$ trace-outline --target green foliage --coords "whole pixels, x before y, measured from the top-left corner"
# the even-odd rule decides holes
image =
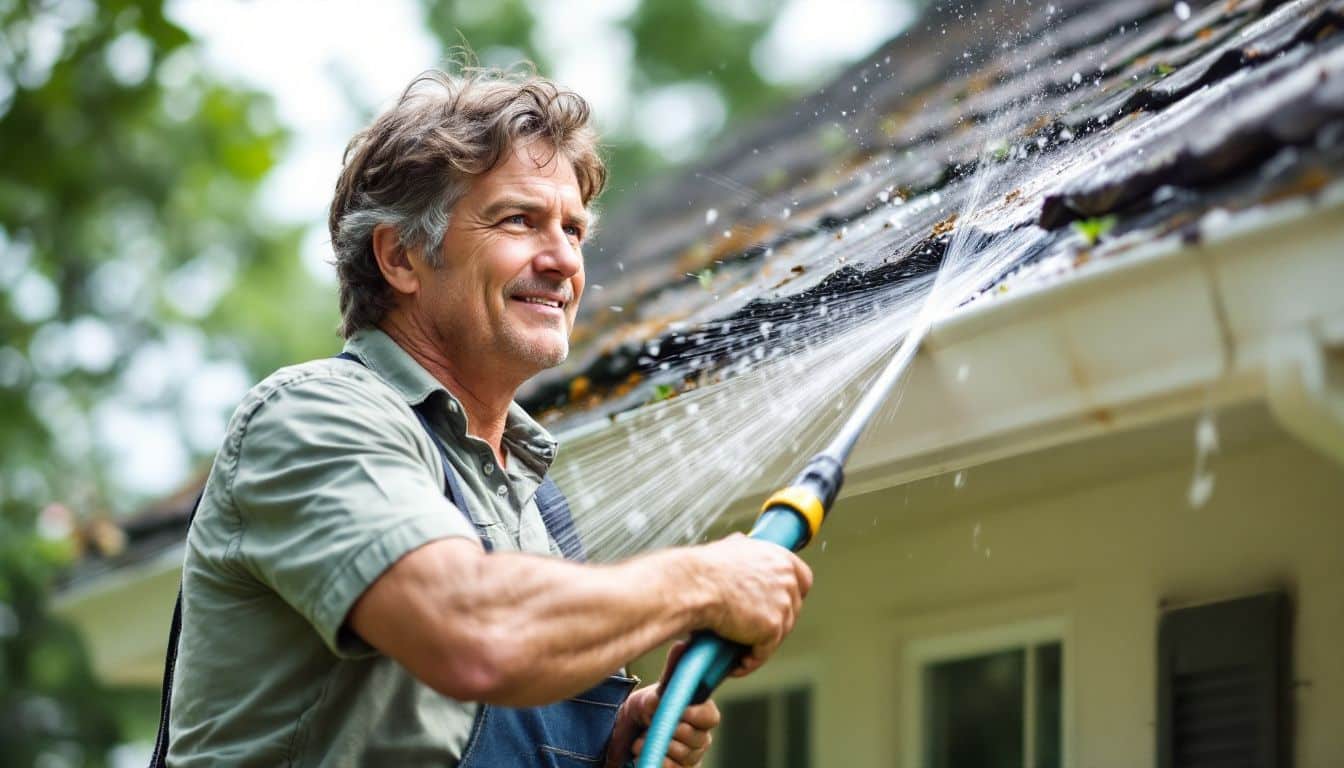
[[[100,449],[92,424],[99,406],[118,396],[140,409],[180,415],[179,392],[130,392],[127,371],[136,353],[175,333],[206,334],[205,359],[242,361],[252,373],[317,349],[331,349],[335,314],[330,289],[315,285],[298,260],[298,229],[268,220],[255,206],[258,185],[280,158],[286,137],[266,96],[220,83],[203,71],[188,34],[164,16],[162,0],[58,3],[0,2],[0,167],[0,452],[0,700],[0,737],[5,764],[30,765],[49,752],[72,764],[103,764],[108,748],[122,740],[125,695],[98,685],[74,629],[51,616],[46,601],[54,579],[71,554],[64,540],[37,533],[37,511],[54,499],[69,503],[84,517],[133,507],[141,501],[117,486],[108,469],[118,458]],[[205,291],[182,289],[192,274],[205,276]],[[80,333],[83,357],[73,354]]]
[[[1076,220],[1071,223],[1071,228],[1085,239],[1088,245],[1095,245],[1117,224],[1117,218],[1113,215]]]
[[[107,751],[123,739],[116,717],[117,697],[94,680],[81,640],[71,627],[51,617],[47,608],[47,593],[56,569],[67,559],[68,550],[34,534],[31,516],[16,514],[12,505],[0,519],[0,743],[6,765],[35,765],[44,755],[65,757],[67,764],[102,765]]]

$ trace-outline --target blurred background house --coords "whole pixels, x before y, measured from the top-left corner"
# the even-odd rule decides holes
[[[565,443],[558,475],[598,543],[610,520],[582,512],[584,461],[618,451],[675,466],[701,425],[783,397],[778,380],[750,375],[860,327],[953,253],[1002,260],[967,303],[935,324],[904,388],[859,447],[834,516],[807,554],[818,580],[798,630],[766,670],[725,687],[715,766],[1332,766],[1344,755],[1344,664],[1333,651],[1344,637],[1344,292],[1344,12],[1339,2],[1143,2],[916,5],[631,0],[572,11],[558,4],[438,2],[314,15],[300,4],[17,4],[4,9],[6,81],[0,78],[0,269],[7,294],[0,345],[3,541],[0,545],[0,637],[8,660],[0,685],[0,748],[13,764],[135,763],[152,724],[186,517],[229,410],[250,382],[286,362],[331,354],[338,345],[322,213],[344,139],[412,76],[465,37],[488,64],[527,58],[591,98],[611,141],[613,182],[599,239],[587,252],[590,285],[570,362],[534,382],[524,400]],[[740,528],[796,454],[766,451],[748,483],[709,489],[730,510],[709,533]],[[863,378],[848,377],[818,407],[855,396]]]

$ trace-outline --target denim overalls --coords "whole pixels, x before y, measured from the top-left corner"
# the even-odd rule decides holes
[[[500,768],[516,766],[544,766],[548,768],[577,768],[601,765],[619,708],[637,683],[636,679],[619,674],[613,674],[593,688],[568,699],[544,706],[524,708],[512,708],[481,704],[458,768]],[[567,502],[552,480],[546,478],[536,491],[536,502],[547,530],[567,559],[582,561],[585,557]],[[456,473],[448,461],[446,450],[417,408],[416,413],[439,452],[443,463],[445,496],[476,525],[485,549],[492,552],[493,543],[481,525],[473,517],[462,493]]]

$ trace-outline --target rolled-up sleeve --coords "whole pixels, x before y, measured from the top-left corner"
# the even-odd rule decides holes
[[[241,523],[237,555],[243,565],[309,621],[331,651],[345,657],[370,654],[371,649],[352,633],[342,630],[348,613],[361,594],[402,556],[432,541],[453,536],[477,538],[473,524],[443,495],[441,470],[433,447],[413,415],[393,391],[355,379],[323,375],[295,381],[275,389],[249,419],[238,447],[238,459],[230,490]]]

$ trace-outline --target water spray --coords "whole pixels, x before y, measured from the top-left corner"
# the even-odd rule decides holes
[[[838,494],[844,479],[844,466],[859,438],[897,383],[902,380],[930,324],[928,318],[933,302],[928,301],[915,326],[907,333],[891,358],[829,444],[810,459],[792,483],[768,497],[750,534],[751,538],[770,542],[797,552],[814,539]],[[662,765],[676,728],[687,706],[704,702],[750,649],[709,632],[699,632],[694,635],[669,679],[647,732],[644,747],[636,764],[637,768],[656,768]]]

